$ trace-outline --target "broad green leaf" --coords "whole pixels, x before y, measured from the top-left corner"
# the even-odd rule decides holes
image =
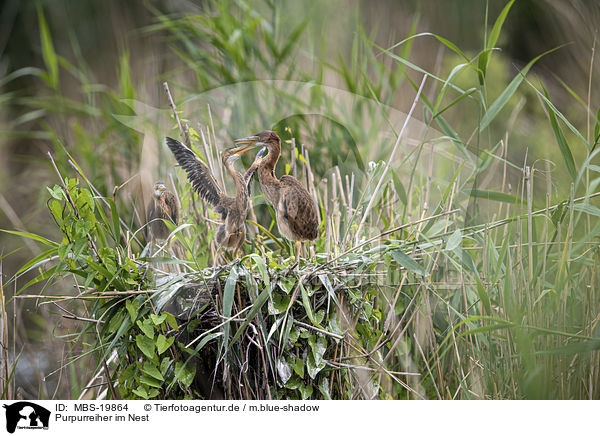
[[[231,317],[231,313],[235,292],[237,282],[239,274],[237,266],[233,266],[227,278],[224,289],[223,300],[223,315],[226,319]],[[224,325],[224,333],[223,348],[225,353],[229,352],[228,351],[228,346],[230,327],[230,323],[226,322]]]
[[[330,400],[332,399],[330,393],[329,384],[329,380],[325,377],[321,377],[318,384],[318,388],[321,393],[326,400]]]
[[[152,324],[152,321],[148,318],[143,321],[139,320],[136,323],[137,325],[144,334],[150,339],[154,339],[154,328]]]
[[[133,393],[142,398],[147,400],[149,398],[149,394],[145,386],[142,385],[132,391]]]
[[[301,293],[302,303],[305,309],[307,315],[309,319],[313,324],[317,324],[314,317],[310,299],[307,291],[303,284],[302,285],[301,280],[298,284]]]
[[[150,362],[146,361],[143,366],[143,367],[142,371],[149,376],[153,377],[155,379],[159,380],[164,381],[164,379],[160,371],[155,365]]]
[[[145,335],[137,335],[135,339],[137,347],[149,358],[152,359],[155,357],[155,344],[153,340],[149,338]]]
[[[128,300],[126,301],[125,305],[130,317],[132,325],[136,320],[137,319],[140,302],[137,299],[132,301]]]
[[[177,331],[179,331],[179,327],[175,318],[171,313],[165,312],[168,325],[173,329]]]
[[[424,276],[428,275],[425,269],[417,262],[401,250],[399,249],[395,249],[391,251],[393,259],[397,262],[402,266],[408,270],[414,273],[419,275]]]
[[[157,326],[161,324],[165,321],[167,317],[167,313],[165,312],[164,311],[161,315],[157,315],[153,314],[150,315],[150,318],[154,324],[155,325]]]
[[[446,250],[452,251],[453,250],[458,247],[459,247],[462,242],[462,231],[458,228],[456,231],[452,233],[448,239],[446,246]]]
[[[194,366],[190,364],[185,364],[181,362],[176,362],[175,367],[175,380],[179,381],[187,389],[191,384],[194,378],[196,370]]]
[[[174,337],[166,338],[164,335],[160,334],[157,339],[156,344],[157,350],[159,355],[163,353],[165,351],[172,345],[174,341]]]
[[[277,372],[282,383],[285,384],[290,378],[292,374],[292,371],[288,363],[284,358],[285,357],[281,356],[277,359],[276,364],[276,366]]]
[[[307,385],[301,384],[299,387],[302,397],[302,400],[306,400],[309,399],[313,392],[313,388],[311,385]]]
[[[295,360],[293,368],[294,372],[300,377],[303,378],[304,376],[304,362],[301,356],[295,359]]]
[[[151,387],[160,388],[161,386],[161,382],[152,377],[145,375],[141,375],[140,378],[140,382]]]

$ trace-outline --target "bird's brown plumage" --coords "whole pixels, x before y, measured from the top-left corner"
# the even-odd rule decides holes
[[[169,236],[170,232],[163,220],[168,220],[176,224],[178,223],[179,208],[174,194],[166,190],[164,183],[160,182],[155,182],[153,194],[146,214],[148,226],[147,227],[148,235],[151,239],[164,240]]]
[[[225,150],[222,156],[222,163],[233,179],[236,187],[236,196],[232,197],[226,194],[213,177],[208,166],[197,157],[194,152],[177,140],[167,137],[166,142],[178,162],[187,174],[187,178],[195,191],[219,213],[224,222],[219,227],[215,236],[215,240],[218,245],[237,251],[244,241],[246,233],[245,221],[248,208],[248,185],[260,161],[260,155],[243,176],[233,166],[234,160],[239,157],[245,147],[232,147]]]
[[[261,188],[267,200],[272,205],[276,212],[278,228],[281,234],[286,238],[293,241],[313,240],[317,238],[319,221],[318,220],[317,207],[313,198],[307,190],[298,180],[286,174],[279,179],[275,176],[275,168],[281,153],[281,141],[278,135],[272,131],[264,131],[254,136],[234,141],[237,145],[250,144],[256,146],[265,145],[269,153],[263,158],[258,166],[257,172]]]

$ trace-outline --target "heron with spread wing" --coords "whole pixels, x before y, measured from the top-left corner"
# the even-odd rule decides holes
[[[189,182],[202,199],[210,204],[221,217],[223,222],[219,227],[215,236],[215,242],[220,246],[232,250],[234,259],[237,251],[245,240],[246,230],[245,223],[248,206],[249,191],[248,187],[251,179],[259,164],[262,156],[262,151],[258,153],[257,157],[251,167],[243,175],[234,168],[234,162],[246,151],[254,147],[242,146],[236,146],[228,148],[222,153],[222,163],[234,181],[236,189],[236,197],[228,196],[216,181],[207,165],[189,148],[179,141],[172,138],[166,137],[167,145],[175,157],[180,166],[185,170]]]

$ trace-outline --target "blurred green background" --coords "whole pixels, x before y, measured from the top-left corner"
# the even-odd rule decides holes
[[[114,187],[136,176],[121,199],[143,210],[144,187],[150,179],[167,177],[169,160],[160,138],[172,128],[162,82],[167,80],[183,108],[192,98],[225,85],[257,80],[279,80],[309,82],[377,99],[392,109],[407,112],[415,93],[405,76],[419,78],[367,44],[366,39],[385,49],[414,34],[429,31],[452,42],[471,57],[479,53],[485,34],[507,2],[498,0],[402,1],[228,1],[224,2],[180,1],[49,0],[37,1],[4,0],[0,14],[0,228],[25,230],[55,239],[59,234],[46,207],[47,187],[58,180],[46,154],[51,151],[63,173],[71,171],[65,153],[70,152],[101,192],[109,196]],[[493,101],[526,63],[545,51],[561,46],[558,50],[540,59],[532,68],[531,82],[542,81],[556,107],[576,125],[589,126],[582,106],[599,107],[600,94],[588,91],[598,80],[590,74],[591,62],[596,69],[599,57],[591,58],[600,25],[600,3],[587,1],[517,0],[513,5],[496,46],[501,48],[489,64],[488,101]],[[556,199],[569,194],[569,181],[542,105],[529,86],[521,86],[485,136],[468,144],[471,152],[489,148],[510,132],[508,159],[518,169],[526,162],[547,160]],[[37,307],[34,301],[15,304],[17,334],[16,353],[22,353],[16,376],[24,398],[51,396],[58,385],[56,372],[43,384],[42,377],[59,367],[66,345],[54,336],[55,308]],[[281,128],[290,126],[300,140],[325,139],[309,148],[314,172],[320,175],[354,154],[353,166],[389,156],[389,148],[368,148],[372,133],[350,123],[336,127],[323,118],[308,116],[281,121]],[[458,61],[458,56],[433,37],[414,38],[407,53],[411,63],[445,78]],[[214,108],[220,137],[234,138],[275,126],[240,109]],[[0,256],[19,250],[1,261],[4,281],[41,250],[34,244],[0,232]],[[475,101],[445,115],[463,139],[470,137],[481,115]],[[126,117],[142,118],[130,101],[141,102],[150,109],[142,109],[156,130],[144,136],[144,121],[130,129]],[[454,83],[466,90],[473,79],[460,72]],[[42,48],[44,31],[50,36],[54,60]],[[424,95],[433,95],[441,84],[428,81]],[[585,158],[585,149],[572,148],[576,161]],[[273,45],[251,42],[271,34]],[[185,111],[198,117],[206,115],[203,107]],[[228,20],[211,20],[211,16],[230,14]],[[516,169],[512,175],[517,186],[520,175]],[[367,61],[377,57],[379,69]],[[252,102],[261,95],[244,96]]]

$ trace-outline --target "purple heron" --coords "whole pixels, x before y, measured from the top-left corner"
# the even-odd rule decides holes
[[[296,256],[299,260],[299,242],[316,239],[318,235],[318,228],[319,224],[317,206],[313,198],[304,186],[295,178],[289,175],[283,175],[279,180],[275,175],[275,167],[281,154],[281,139],[275,132],[267,130],[246,138],[238,139],[233,142],[238,146],[248,146],[242,152],[254,147],[263,146],[267,148],[268,154],[259,162],[257,172],[260,185],[267,200],[275,210],[278,229],[282,236],[296,243],[297,247]]]
[[[182,143],[174,139],[167,137],[166,142],[179,164],[185,170],[188,179],[194,190],[220,214],[223,221],[216,232],[215,241],[219,246],[232,250],[234,258],[237,251],[244,241],[246,233],[245,221],[248,208],[249,183],[260,161],[262,153],[258,154],[253,164],[243,175],[234,168],[233,164],[243,153],[253,147],[243,146],[236,146],[228,148],[222,153],[222,164],[234,180],[236,189],[236,197],[228,196],[222,188],[217,183],[207,165],[197,157],[195,153]]]
[[[152,241],[157,240],[165,240],[169,237],[170,232],[164,220],[168,220],[177,225],[178,221],[179,208],[174,194],[168,191],[164,183],[158,180],[154,185],[152,200],[147,210],[147,229],[148,235]]]

